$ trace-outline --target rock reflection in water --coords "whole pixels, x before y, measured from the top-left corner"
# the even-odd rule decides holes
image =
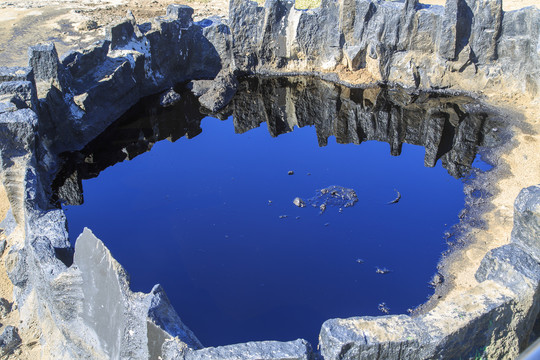
[[[403,143],[425,146],[424,166],[432,167],[440,160],[449,173],[456,178],[464,176],[470,169],[480,146],[490,146],[496,137],[488,135],[494,126],[490,123],[489,113],[472,99],[464,96],[452,96],[426,92],[410,93],[402,89],[376,88],[352,88],[310,77],[300,77],[258,78],[244,78],[237,94],[229,106],[220,114],[214,114],[224,119],[232,114],[235,132],[244,133],[266,121],[271,136],[275,137],[292,131],[295,126],[315,125],[319,146],[327,146],[329,136],[335,136],[337,142],[359,144],[370,139],[389,143],[391,155],[400,155]],[[143,100],[79,152],[63,154],[64,163],[53,184],[54,199],[70,205],[83,204],[81,180],[96,177],[102,170],[119,162],[131,159],[151,149],[155,142],[166,139],[173,142],[184,136],[191,138],[202,132],[200,124],[205,115],[200,112],[197,100],[188,92],[183,92],[181,101],[173,107],[164,108],[159,106],[159,97],[150,97]]]
[[[232,107],[233,117],[236,132],[243,133],[267,121],[271,136],[275,136],[292,131],[295,126],[315,125],[319,144],[326,147],[329,137],[333,135],[338,143],[346,144],[350,143],[359,144],[364,141],[373,140],[389,143],[393,157],[400,155],[403,143],[425,146],[424,165],[432,168],[439,159],[451,175],[457,178],[464,176],[471,167],[477,153],[477,146],[484,146],[484,133],[490,131],[494,126],[487,124],[489,118],[487,110],[480,107],[473,99],[463,96],[453,96],[424,92],[412,94],[402,89],[378,88],[352,88],[308,77],[283,77],[281,78],[250,78],[241,83],[241,89],[233,101]]]

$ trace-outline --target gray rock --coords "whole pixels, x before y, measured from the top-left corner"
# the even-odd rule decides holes
[[[97,22],[93,20],[86,20],[78,26],[78,30],[81,31],[89,31],[97,29],[99,27]]]
[[[508,244],[490,251],[483,259],[475,275],[477,281],[482,282],[488,280],[492,280],[497,282],[512,290],[519,298],[529,291],[534,291],[540,283],[540,266],[536,260],[515,244]]]
[[[213,112],[220,110],[228,104],[236,93],[238,86],[238,81],[233,73],[227,71],[219,74],[214,80],[209,90],[198,98],[201,105]]]
[[[2,355],[6,355],[10,353],[18,347],[21,343],[21,339],[16,328],[8,324],[0,336],[0,352]]]
[[[521,190],[515,201],[514,208],[514,226],[512,231],[511,240],[512,244],[516,244],[529,254],[538,262],[540,262],[540,244],[538,240],[540,239],[540,185],[536,185]]]
[[[209,91],[212,86],[213,82],[213,80],[195,80],[190,82],[187,86],[188,89],[197,97],[199,97]]]
[[[252,342],[240,344],[223,346],[214,348],[210,347],[190,352],[186,354],[185,360],[309,360],[313,359],[311,347],[306,341],[301,339],[289,342],[266,341],[260,342]]]
[[[63,57],[62,62],[63,66],[70,72],[75,82],[81,82],[80,87],[84,87],[85,75],[91,72],[98,66],[105,62],[111,43],[107,40],[103,40],[95,43],[89,47],[79,51],[73,51],[68,53]]]
[[[22,109],[16,111],[0,114],[0,155],[3,162],[2,164],[4,171],[11,163],[11,158],[24,155],[34,150],[35,140],[38,121],[37,115],[30,109]]]
[[[414,320],[404,314],[399,316],[367,317],[344,319],[330,319],[323,323],[319,337],[321,354],[325,360],[345,360],[396,359],[419,359],[424,358],[422,351],[426,337],[425,329]],[[382,341],[376,338],[382,332],[392,333],[390,340]]]
[[[39,111],[37,95],[36,88],[34,83],[30,81],[6,81],[0,83],[0,98],[6,98],[12,103],[19,109],[26,108],[30,108],[36,112]]]
[[[298,207],[306,207],[306,204],[305,203],[301,198],[297,197],[293,200],[293,204]]]
[[[128,44],[132,39],[135,35],[134,27],[132,22],[129,18],[121,21],[116,24],[110,26],[107,31],[107,40],[109,40],[111,44],[111,48],[114,49],[119,48]]]
[[[12,310],[13,304],[8,301],[8,300],[4,298],[0,298],[0,316],[1,318],[5,318]]]
[[[167,6],[166,15],[167,17],[178,21],[181,28],[185,29],[192,25],[193,21],[192,17],[194,12],[193,8],[186,5],[171,4]]]
[[[78,268],[82,277],[81,287],[82,297],[80,316],[85,323],[89,325],[95,334],[105,353],[112,358],[122,357],[145,358],[161,356],[161,350],[165,341],[177,336],[179,347],[186,349],[196,349],[200,347],[200,343],[189,329],[182,323],[160,287],[155,287],[150,294],[143,296],[131,292],[129,288],[129,278],[124,269],[114,260],[106,247],[86,228],[75,243],[74,265]]]
[[[47,44],[37,45],[29,47],[28,51],[29,65],[33,70],[36,83],[37,82],[44,82],[49,83],[61,91],[67,91],[71,82],[71,78],[60,63],[54,42]]]

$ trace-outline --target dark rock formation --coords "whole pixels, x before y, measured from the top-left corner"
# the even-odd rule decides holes
[[[238,70],[250,73],[292,73],[300,71],[339,71],[339,65],[344,65],[351,71],[360,71],[380,81],[398,82],[407,86],[427,88],[439,88],[452,87],[471,90],[481,90],[500,81],[516,91],[527,91],[536,97],[540,80],[540,55],[536,50],[539,44],[540,10],[531,7],[503,14],[501,0],[486,1],[472,0],[448,0],[445,7],[421,5],[415,0],[401,2],[364,0],[323,0],[319,8],[308,10],[296,10],[292,0],[268,0],[262,8],[255,2],[240,0],[230,0],[230,24],[232,33],[234,60]]]
[[[0,336],[0,351],[1,355],[5,356],[11,353],[16,348],[20,345],[21,339],[18,333],[17,328],[9,325],[4,330]]]
[[[234,74],[230,72],[218,74],[207,91],[199,97],[199,103],[212,112],[220,110],[230,102],[237,90],[238,86],[238,82]]]
[[[54,151],[72,150],[80,148],[97,135],[138,101],[142,97],[170,88],[179,83],[194,79],[212,79],[224,68],[228,69],[230,62],[230,34],[227,26],[215,19],[201,25],[193,23],[191,16],[194,10],[186,6],[172,5],[168,8],[166,16],[155,18],[150,28],[139,27],[132,18],[110,27],[107,40],[100,42],[85,50],[67,54],[60,63],[54,45],[41,45],[30,48],[30,64],[35,70],[35,75],[41,97],[45,98],[40,115],[49,126],[48,137]]]

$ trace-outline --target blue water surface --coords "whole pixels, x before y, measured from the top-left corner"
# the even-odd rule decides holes
[[[151,151],[106,169],[96,178],[84,181],[85,205],[66,207],[73,242],[85,225],[90,228],[106,245],[131,275],[132,290],[148,292],[156,282],[162,284],[179,315],[206,347],[256,340],[291,340],[303,337],[316,345],[321,324],[329,318],[381,314],[377,305],[384,301],[392,314],[405,313],[407,309],[423,303],[431,292],[427,284],[435,272],[441,252],[447,248],[442,234],[455,222],[464,202],[462,181],[450,177],[440,163],[432,169],[423,166],[424,147],[404,144],[401,156],[391,157],[388,143],[337,144],[332,137],[327,147],[319,147],[314,127],[307,126],[275,138],[271,137],[265,124],[242,135],[235,134],[232,119],[222,121],[208,117],[202,121],[203,132],[192,139],[181,138],[174,143],[163,141],[156,143]],[[354,189],[359,197],[356,205],[342,210],[330,207],[322,214],[313,207],[298,208],[293,203],[294,197],[311,198],[319,188],[338,185]],[[401,202],[393,205],[386,204],[396,197],[395,188],[402,194]],[[389,274],[376,274],[376,266],[391,269]]]

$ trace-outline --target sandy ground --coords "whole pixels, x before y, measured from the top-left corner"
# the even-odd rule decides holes
[[[453,261],[448,270],[455,277],[454,281],[455,285],[453,290],[448,294],[449,297],[456,296],[465,289],[474,287],[477,283],[474,277],[475,272],[486,252],[492,249],[509,243],[513,222],[514,202],[521,189],[540,183],[540,119],[538,115],[540,111],[540,99],[533,103],[527,96],[519,95],[512,97],[501,97],[492,93],[492,97],[488,95],[486,101],[496,107],[510,109],[524,116],[521,125],[527,125],[521,129],[516,128],[513,139],[516,143],[515,147],[501,156],[497,165],[507,167],[508,172],[504,177],[499,179],[495,185],[498,192],[490,199],[494,209],[483,215],[487,225],[487,230],[479,230],[472,234],[472,241],[462,253]]]
[[[167,5],[179,1],[155,0],[13,0],[9,2],[0,2],[0,66],[27,65],[27,47],[32,44],[54,41],[60,55],[71,49],[83,48],[104,36],[107,25],[124,17],[128,9],[132,10],[139,23],[144,22],[152,17],[164,14]],[[529,126],[528,131],[517,130],[515,138],[517,146],[500,159],[510,170],[509,175],[498,182],[498,193],[491,199],[495,210],[483,215],[488,224],[488,230],[475,233],[474,240],[451,266],[450,272],[456,276],[455,283],[460,285],[449,292],[448,297],[457,297],[462,290],[475,286],[474,273],[487,250],[503,245],[508,242],[512,226],[514,200],[522,188],[540,183],[540,121],[538,115],[540,111],[540,105],[521,95],[513,98],[502,98],[497,94],[487,94],[487,102],[492,102],[495,106],[513,109],[524,116],[524,120]],[[213,15],[228,16],[228,0],[189,0],[182,2],[195,8],[195,21]],[[23,332],[23,346],[9,358],[18,359],[39,359],[39,350],[35,336],[26,336]],[[0,258],[0,296],[12,302],[13,288],[7,276],[5,266],[6,251]],[[509,11],[528,6],[538,6],[538,0],[508,0],[503,3],[504,10]],[[9,208],[9,204],[4,188],[0,184],[0,220],[4,219]],[[0,319],[0,333],[7,324],[17,325],[19,322],[17,310]],[[95,21],[99,28],[92,30],[86,29],[85,23],[90,20]],[[445,5],[443,0],[422,0],[424,4]],[[367,81],[371,79],[349,79],[353,82]]]
[[[164,15],[168,4],[180,3],[188,5],[195,9],[195,21],[214,15],[228,17],[228,0],[185,0],[181,1],[165,0],[84,0],[80,1],[64,0],[13,0],[8,2],[0,2],[0,66],[25,66],[27,62],[27,52],[28,46],[39,43],[55,42],[58,52],[60,56],[70,50],[84,48],[96,41],[104,38],[106,26],[125,17],[127,10],[131,10],[139,23],[143,23],[156,16]],[[88,21],[95,21],[98,28],[90,30],[85,26]]]

